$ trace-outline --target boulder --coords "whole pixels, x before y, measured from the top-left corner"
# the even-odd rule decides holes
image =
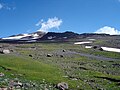
[[[102,65],[103,69],[104,68],[108,67],[106,65]]]
[[[68,88],[68,84],[64,82],[59,83],[57,84],[57,88],[60,90],[67,90]]]
[[[47,54],[47,57],[52,57],[54,55],[50,54]]]
[[[14,52],[14,50],[10,50],[10,52]]]
[[[10,52],[10,50],[6,49],[2,50],[1,49],[0,53],[5,54],[9,54]]]
[[[29,56],[30,57],[32,57],[31,53]]]
[[[60,55],[60,57],[65,57],[62,55]]]
[[[103,48],[99,48],[100,51],[103,51]]]
[[[1,72],[0,75],[0,77],[3,77],[4,75],[5,74]]]
[[[66,50],[63,50],[63,52],[66,52]]]
[[[93,49],[97,49],[99,47],[97,46],[93,46]]]
[[[23,85],[21,82],[12,80],[9,82],[9,87],[14,87],[21,88]]]

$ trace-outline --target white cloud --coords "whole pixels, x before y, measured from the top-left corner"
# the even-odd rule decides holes
[[[101,33],[113,35],[120,35],[120,31],[119,31],[112,27],[106,26],[105,26],[101,28],[96,31],[95,33]]]
[[[49,18],[47,22],[44,22],[43,19],[39,21],[36,25],[37,26],[41,26],[41,27],[38,31],[48,32],[50,29],[55,28],[59,29],[60,24],[61,26],[62,20],[57,18],[58,17],[53,17],[55,18]]]
[[[0,3],[0,11],[1,9],[10,10],[15,10],[17,8],[15,7],[14,6],[3,3]]]
[[[36,25],[36,26],[40,26],[43,21],[43,19],[41,19]]]
[[[3,7],[3,6],[0,2],[0,9],[4,8]]]

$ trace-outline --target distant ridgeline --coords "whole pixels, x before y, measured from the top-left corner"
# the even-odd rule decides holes
[[[61,33],[55,32],[49,32],[47,33],[39,31],[37,32],[30,33],[26,34],[22,34],[14,35],[4,38],[2,38],[1,37],[0,42],[10,42],[8,43],[13,42],[13,43],[16,42],[24,42],[29,43],[33,42],[48,41],[63,41],[76,40],[74,41],[87,38],[96,38],[94,39],[99,38],[108,38],[106,37],[110,38],[108,37],[118,38],[120,37],[119,35],[115,35],[103,34],[90,33],[86,33],[80,34],[68,31],[66,32]]]

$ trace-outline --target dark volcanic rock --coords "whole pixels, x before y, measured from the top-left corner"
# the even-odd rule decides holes
[[[31,54],[28,56],[33,57]]]
[[[50,54],[47,54],[47,57],[52,57],[54,55]]]
[[[69,31],[62,33],[49,32],[41,38],[39,39],[42,40],[61,40],[72,39],[70,38],[74,39],[72,38],[78,38],[79,36],[79,34],[72,32],[67,32]]]

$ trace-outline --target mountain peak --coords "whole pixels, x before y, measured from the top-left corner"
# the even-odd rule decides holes
[[[14,35],[7,37],[1,39],[5,40],[29,40],[41,38],[41,37],[47,33],[39,31],[37,32],[30,33],[26,34],[22,34]]]

